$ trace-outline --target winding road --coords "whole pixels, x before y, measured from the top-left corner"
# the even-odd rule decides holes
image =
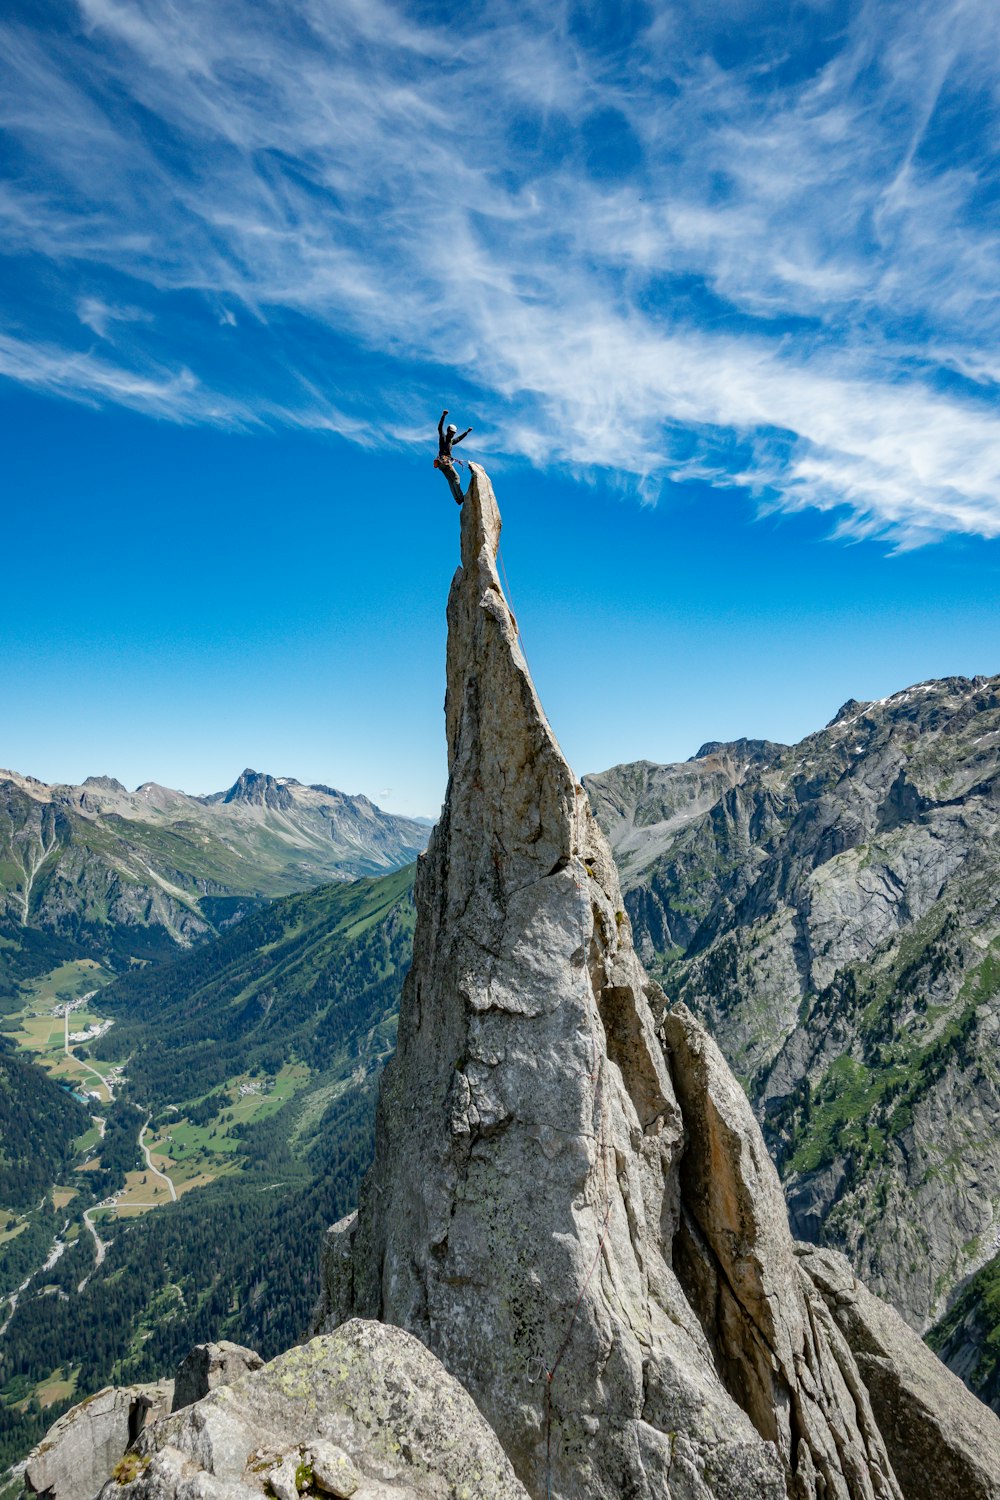
[[[111,1242],[102,1241],[90,1215],[98,1209],[107,1206],[107,1203],[102,1203],[84,1211],[82,1218],[94,1239],[96,1252],[95,1263],[91,1270],[77,1286],[77,1293],[82,1293],[90,1278],[103,1262]]]
[[[0,1316],[7,1312],[0,1326],[1,1339],[14,1316],[19,1298],[35,1277],[55,1264],[68,1245],[62,1238],[70,1222],[68,1219],[55,1241],[43,1265],[30,1273],[18,1288],[0,1301]],[[83,1211],[82,1219],[94,1241],[95,1261],[89,1272],[77,1285],[77,1294],[82,1293],[96,1270],[102,1265],[112,1242],[102,1240],[91,1215],[103,1209],[115,1209],[118,1205],[118,1193]],[[178,1195],[174,1184],[168,1175],[155,1165],[145,1138],[152,1116],[148,1113],[138,1135],[138,1144],[143,1154],[149,1172],[165,1184],[171,1200],[177,1202]],[[90,999],[93,993],[82,997],[74,1004],[67,1004],[63,1010],[64,1032],[64,1049],[67,1056],[72,1055],[69,1036],[69,1013]],[[106,1088],[111,1103],[114,1099],[113,1087],[103,1075],[74,1055],[74,1060]],[[103,1140],[106,1124],[105,1116],[91,1115]],[[140,1209],[159,1207],[156,1202],[135,1201],[125,1206]]]
[[[167,1185],[172,1200],[177,1202],[177,1195],[175,1187],[171,1179],[153,1164],[149,1149],[144,1140],[151,1116],[148,1117],[139,1134],[139,1143],[144,1155],[150,1171]]]

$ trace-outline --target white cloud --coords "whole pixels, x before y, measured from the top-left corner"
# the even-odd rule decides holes
[[[25,341],[0,333],[0,374],[45,392],[87,402],[109,400],[148,414],[188,422],[209,421],[235,426],[253,425],[258,419],[251,411],[232,400],[204,390],[189,369],[173,372],[162,370],[138,371],[98,357],[43,344]]]
[[[489,444],[532,460],[619,471],[650,495],[672,476],[748,485],[769,506],[837,510],[840,530],[910,543],[950,531],[1000,533],[1000,423],[990,405],[996,386],[998,235],[981,210],[995,125],[988,0],[858,4],[843,34],[824,33],[824,6],[812,10],[819,62],[796,78],[774,46],[721,65],[708,32],[726,18],[717,6],[661,7],[647,31],[618,52],[581,41],[561,7],[494,5],[457,27],[417,19],[387,0],[305,0],[274,9],[221,0],[155,5],[149,0],[80,0],[86,37],[43,45],[22,27],[4,30],[9,70],[1,113],[34,168],[0,192],[0,219],[12,247],[37,252],[94,286],[102,271],[156,297],[201,293],[214,331],[268,326],[290,373],[285,387],[250,388],[236,368],[196,381],[197,343],[173,363],[139,319],[139,293],[77,296],[78,317],[102,339],[128,321],[130,345],[119,366],[62,352],[52,329],[38,330],[38,355],[4,355],[3,373],[88,399],[118,400],[185,420],[286,421],[372,442],[368,413],[347,394],[324,397],[323,329],[408,370],[379,394],[388,407],[382,430],[405,442],[433,386],[459,373],[494,420],[475,423]],[[593,154],[613,129],[630,145],[630,170],[616,180]],[[749,39],[767,10],[748,3],[728,10]],[[298,336],[290,316],[316,326],[320,339]]]
[[[109,329],[116,323],[151,322],[151,314],[147,311],[135,307],[111,305],[98,297],[88,296],[80,298],[77,304],[77,315],[81,323],[92,330],[99,338],[106,339],[110,338]]]

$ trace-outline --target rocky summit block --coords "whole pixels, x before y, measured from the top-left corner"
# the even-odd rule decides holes
[[[351,1315],[375,1318],[410,1329],[472,1393],[533,1500],[898,1500],[903,1495],[848,1340],[796,1258],[778,1179],[747,1101],[714,1043],[684,1007],[671,1009],[638,960],[611,853],[539,703],[496,570],[501,519],[488,478],[475,464],[462,513],[462,561],[450,594],[446,705],[449,781],[444,811],[417,870],[414,960],[404,988],[396,1056],[383,1075],[373,1164],[356,1215],[327,1234],[320,1325],[328,1330]]]
[[[265,1361],[254,1351],[226,1340],[195,1345],[178,1367],[175,1374],[173,1400],[171,1410],[175,1412],[199,1400],[217,1386],[231,1384],[243,1374],[260,1369]]]
[[[288,1352],[167,1417],[146,1431],[101,1493],[101,1500],[261,1500],[297,1500],[300,1495],[358,1500],[528,1500],[498,1442],[468,1395],[426,1348],[402,1330],[356,1320]]]

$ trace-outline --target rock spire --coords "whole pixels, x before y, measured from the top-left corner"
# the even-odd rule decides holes
[[[328,1235],[322,1329],[355,1315],[394,1323],[416,1334],[471,1393],[535,1500],[714,1500],[899,1500],[901,1494],[849,1346],[795,1255],[779,1183],[746,1100],[715,1045],[683,1007],[671,1011],[635,955],[611,853],[541,708],[496,570],[501,520],[488,475],[475,463],[462,514],[462,559],[449,598],[446,718],[450,778],[445,808],[418,870],[415,954],[403,995],[397,1052],[380,1090],[375,1164],[362,1190],[359,1212]]]

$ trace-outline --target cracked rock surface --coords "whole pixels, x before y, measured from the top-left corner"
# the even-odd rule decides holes
[[[231,1384],[243,1374],[261,1368],[264,1362],[261,1356],[254,1351],[227,1340],[195,1345],[180,1364],[175,1374],[173,1400],[171,1410],[176,1411],[199,1400],[218,1385]]]
[[[937,1500],[993,1500],[1000,1495],[1000,1422],[929,1349],[893,1308],[871,1294],[853,1273],[846,1259],[838,1253],[799,1243],[795,1249],[803,1269],[827,1305],[857,1361],[906,1500],[922,1500],[931,1492]]]
[[[169,1410],[173,1393],[172,1381],[122,1387],[107,1387],[77,1404],[56,1421],[30,1455],[25,1468],[25,1494],[45,1496],[47,1500],[93,1500],[143,1424],[154,1421]]]

